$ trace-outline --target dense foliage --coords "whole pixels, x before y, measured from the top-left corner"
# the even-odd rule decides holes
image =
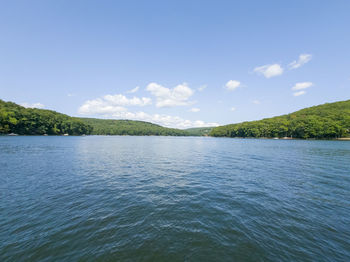
[[[212,127],[202,127],[198,128],[190,128],[185,130],[189,133],[190,136],[208,136],[211,131],[214,128]]]
[[[324,139],[345,137],[350,136],[350,100],[347,101],[335,102],[303,109],[293,113],[281,116],[261,120],[221,126],[213,129],[210,133],[211,136],[222,137],[265,137],[269,138],[276,137],[286,137],[301,138],[305,139],[310,138]]]
[[[87,118],[75,118],[49,110],[30,108],[23,107],[11,102],[5,102],[0,99],[0,134],[6,134],[13,133],[21,135],[41,135],[45,134],[52,135],[60,135],[64,134],[75,135],[89,134],[100,135],[153,135],[176,136],[185,136],[190,134],[183,130],[162,127],[158,125],[142,121],[120,120],[111,120]]]
[[[5,102],[0,99],[0,134],[6,134],[13,133],[21,135],[41,135],[45,134],[52,135],[59,135],[66,134],[73,135],[90,134],[92,130],[92,127],[75,118],[49,110],[30,108],[23,107],[11,102]]]
[[[154,124],[148,122],[127,120],[112,120],[104,119],[84,118],[80,118],[80,120],[89,125],[93,127],[93,129],[91,134],[96,135],[144,135],[177,136],[183,136],[190,135],[186,131],[178,129],[167,128]]]
[[[88,118],[75,118],[49,110],[29,108],[25,108],[14,103],[0,100],[0,134],[6,134],[13,133],[23,135],[60,135],[64,134],[75,135],[89,134],[98,135],[152,135],[175,136],[198,136],[207,135],[221,137],[265,137],[269,138],[276,137],[309,138],[337,138],[350,136],[350,100],[346,101],[325,104],[308,108],[286,115],[261,120],[228,125],[214,128],[209,127],[201,128],[194,128],[183,130],[167,128],[154,124],[142,121],[120,120],[111,120]]]

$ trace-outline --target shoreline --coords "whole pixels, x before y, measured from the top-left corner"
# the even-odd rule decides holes
[[[298,138],[284,137],[280,138],[276,137],[238,137],[216,136],[207,136],[209,135],[199,136],[190,135],[184,136],[162,135],[106,135],[53,135],[30,135],[8,134],[0,134],[0,137],[23,137],[25,136],[32,137],[36,136],[41,137],[77,137],[98,136],[120,136],[141,137],[195,137],[216,138],[221,138],[242,139],[257,139],[278,140],[303,140],[307,141],[311,140],[324,141],[322,140],[333,141],[350,141],[350,137],[334,138],[306,138],[308,139]]]

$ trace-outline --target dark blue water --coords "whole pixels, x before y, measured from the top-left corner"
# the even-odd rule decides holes
[[[350,261],[350,141],[294,141],[183,137],[0,137],[0,261]]]

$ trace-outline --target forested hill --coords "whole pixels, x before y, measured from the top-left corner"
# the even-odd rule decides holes
[[[59,135],[66,134],[73,135],[90,134],[92,130],[92,127],[78,119],[54,111],[41,109],[30,108],[26,108],[11,102],[5,102],[0,99],[0,134],[6,134],[13,133],[21,135],[41,135],[45,134],[52,135]]]
[[[211,131],[214,128],[212,127],[201,127],[197,128],[192,128],[184,129],[190,134],[188,135],[195,136],[208,136]]]
[[[276,137],[284,137],[301,138],[305,139],[309,138],[326,139],[331,138],[350,137],[350,100],[338,102],[325,104],[303,109],[293,113],[276,117],[264,119],[259,121],[253,121],[227,125],[214,128],[210,133],[211,136],[222,137],[265,137],[269,138]]]
[[[167,128],[154,124],[142,121],[122,120],[111,120],[88,118],[76,118],[49,110],[30,108],[26,108],[11,102],[5,102],[0,99],[0,134],[6,134],[13,133],[21,135],[60,135],[64,134],[75,135],[89,134],[100,135],[156,135],[173,136],[204,135],[228,137],[265,137],[269,138],[276,137],[309,138],[337,138],[350,136],[350,100],[339,102],[325,104],[308,108],[289,114],[257,121],[246,122],[222,126],[214,128],[197,128],[185,130]]]
[[[26,108],[11,102],[5,102],[0,99],[0,134],[8,134],[12,133],[22,135],[42,135],[46,134],[51,135],[61,135],[65,134],[74,135],[90,134],[97,135],[153,135],[176,136],[186,136],[190,134],[186,131],[178,129],[167,128],[154,124],[142,121],[122,120],[111,120],[87,118],[76,118],[49,110],[30,108]]]
[[[140,121],[126,120],[110,120],[106,119],[84,118],[78,118],[83,122],[93,127],[91,134],[96,135],[150,135],[173,136],[186,136],[190,134],[183,130],[170,128],[166,128],[158,125],[147,122]]]

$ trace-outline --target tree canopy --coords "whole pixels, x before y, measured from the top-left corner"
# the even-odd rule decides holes
[[[185,130],[190,134],[188,135],[195,136],[208,136],[211,131],[214,128],[212,127],[201,127],[197,128],[189,128]]]
[[[124,120],[97,119],[93,118],[78,118],[83,122],[93,127],[91,134],[96,135],[139,135],[137,136],[146,135],[173,136],[185,136],[190,134],[184,130],[163,127],[158,125],[147,122],[142,121]]]
[[[21,135],[41,135],[45,134],[52,135],[60,135],[64,134],[75,135],[90,134],[92,130],[91,126],[76,118],[71,117],[67,115],[48,110],[32,108],[26,108],[11,102],[5,102],[0,99],[0,134],[15,133]]]
[[[21,135],[42,135],[46,134],[51,135],[61,135],[65,134],[74,135],[90,134],[95,135],[151,135],[174,136],[185,136],[190,134],[187,131],[178,129],[167,128],[154,124],[142,121],[122,120],[115,120],[71,117],[67,115],[48,110],[32,108],[26,108],[11,102],[5,102],[0,99],[0,134],[6,134],[13,133]]]
[[[99,119],[91,118],[77,118],[49,110],[30,108],[26,108],[11,102],[5,102],[0,99],[0,134],[4,134],[15,133],[21,135],[60,135],[64,134],[75,135],[89,134],[98,135],[150,135],[173,136],[193,136],[208,135],[218,137],[264,137],[268,138],[277,137],[287,137],[307,139],[309,138],[324,139],[346,137],[350,137],[350,100],[326,104],[303,109],[290,114],[265,119],[258,121],[253,121],[227,125],[214,128],[209,127],[203,128],[195,128],[184,130],[163,127],[158,125],[141,121]]]
[[[350,136],[350,100],[325,104],[303,109],[290,114],[265,119],[258,121],[253,121],[227,125],[214,128],[210,133],[211,136],[220,137],[264,137],[268,138],[277,137],[287,137],[307,139],[309,138],[322,139],[338,138]]]

